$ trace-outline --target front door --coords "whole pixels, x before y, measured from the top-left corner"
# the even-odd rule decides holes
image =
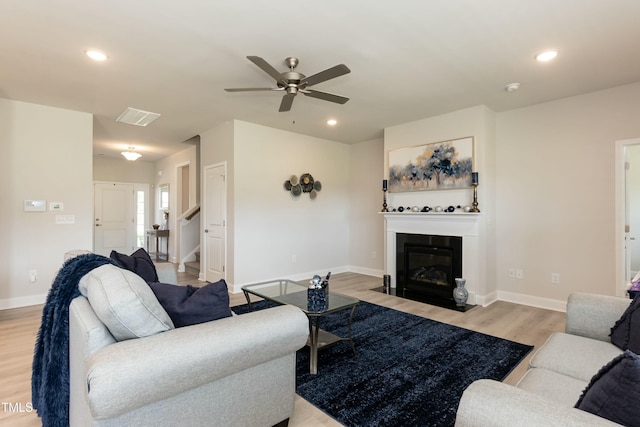
[[[204,196],[205,200],[204,223],[204,236],[205,248],[204,261],[205,265],[203,270],[205,275],[204,280],[211,282],[215,282],[221,279],[225,278],[226,240],[226,164],[219,164],[211,166],[205,168],[205,191]]]
[[[135,222],[133,201],[134,189],[132,184],[96,183],[94,187],[94,252],[108,257],[112,250],[122,253],[129,254],[135,249],[135,233],[134,226]]]

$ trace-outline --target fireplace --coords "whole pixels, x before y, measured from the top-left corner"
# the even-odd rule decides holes
[[[406,298],[448,306],[453,303],[453,290],[455,286],[455,278],[462,277],[462,237],[456,236],[448,236],[396,233],[396,294]]]
[[[462,247],[460,261],[463,269],[454,271],[453,276],[466,279],[466,288],[469,293],[467,306],[484,305],[494,300],[494,295],[486,295],[482,264],[484,260],[484,255],[480,250],[481,229],[480,224],[482,213],[411,213],[387,212],[382,214],[385,220],[385,273],[391,276],[391,287],[396,295],[402,296],[404,285],[400,285],[399,280],[404,278],[404,273],[399,275],[397,270],[405,270],[404,261],[397,258],[397,237],[402,234],[419,235],[452,236],[460,239]],[[455,307],[452,297],[452,291],[443,298],[439,297],[429,297],[422,293],[409,290],[407,298],[419,298],[425,302],[436,304],[443,301]],[[430,299],[438,300],[434,302],[423,300]],[[444,290],[439,291],[444,294]]]

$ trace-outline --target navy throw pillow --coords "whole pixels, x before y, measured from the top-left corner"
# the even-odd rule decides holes
[[[640,427],[640,377],[640,356],[628,350],[603,367],[592,379],[575,406],[577,408],[594,414],[625,426]]]
[[[613,344],[623,350],[630,350],[637,354],[640,354],[640,296],[636,296],[627,309],[613,327],[612,326],[610,337]]]
[[[155,266],[148,253],[142,248],[140,248],[130,255],[121,254],[115,251],[111,251],[110,258],[112,259],[122,268],[126,269],[135,273],[144,279],[147,283],[159,281]]]
[[[149,283],[150,287],[176,327],[181,327],[210,321],[232,316],[229,304],[229,296],[226,282],[222,280],[214,283],[210,283],[199,288],[189,285],[184,286],[159,283]]]

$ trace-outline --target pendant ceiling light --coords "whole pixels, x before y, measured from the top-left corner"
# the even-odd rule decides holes
[[[130,161],[134,161],[141,157],[141,154],[135,151],[135,147],[131,146],[129,146],[127,151],[120,152],[126,159]]]

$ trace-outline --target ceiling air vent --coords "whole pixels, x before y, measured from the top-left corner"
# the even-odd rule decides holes
[[[128,107],[115,121],[138,126],[146,126],[158,118],[160,114],[137,109]]]

